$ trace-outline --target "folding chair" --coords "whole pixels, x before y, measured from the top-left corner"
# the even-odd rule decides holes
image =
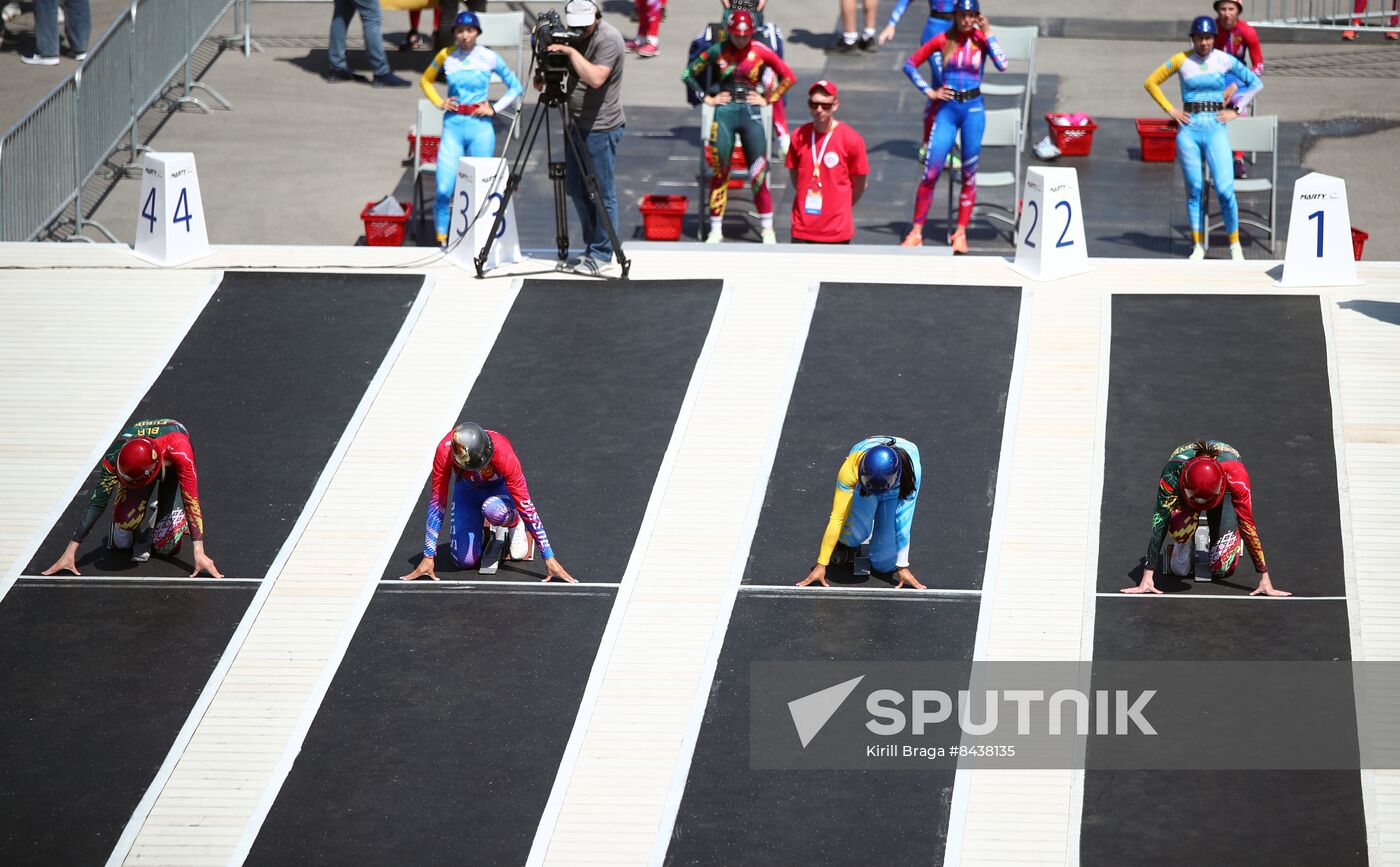
[[[701,147],[699,181],[700,193],[698,197],[699,230],[698,235],[702,240],[708,226],[708,185],[711,175],[710,169],[704,154],[704,149],[712,128],[714,116],[714,107],[702,103],[701,129],[700,133]],[[770,177],[770,188],[774,169],[772,164],[773,144],[772,105],[763,105],[761,109],[760,123],[764,133],[764,156],[769,165]],[[740,180],[746,183],[751,179],[750,170],[747,166],[741,169],[731,163],[730,181]],[[736,137],[735,148],[739,150],[739,143]]]
[[[1277,152],[1278,117],[1271,115],[1259,117],[1240,117],[1226,125],[1231,151],[1247,151],[1270,154],[1270,177],[1234,180],[1234,187],[1238,205],[1241,194],[1268,193],[1268,223],[1261,222],[1262,214],[1246,218],[1244,208],[1239,208],[1240,222],[1268,232],[1270,254],[1276,251]],[[1223,220],[1211,222],[1207,210],[1205,240],[1208,246],[1209,232],[1223,227]],[[1213,188],[1207,168],[1203,195],[1208,195]]]
[[[423,196],[424,174],[437,172],[436,148],[430,161],[424,158],[424,142],[426,137],[435,137],[440,141],[443,131],[443,112],[428,99],[419,98],[415,126],[416,134],[413,157],[414,165],[414,214],[420,231],[414,233],[422,241],[421,227],[425,220],[431,221],[429,209],[424,205],[428,202],[435,202],[436,194],[435,182],[429,189],[427,197]],[[455,171],[455,166],[448,169]]]
[[[524,81],[527,43],[525,37],[524,12],[483,13],[478,16],[482,28],[479,38],[480,44],[493,49],[514,48],[516,52],[515,59],[515,73],[527,90],[531,83]],[[521,132],[516,124],[513,135],[518,138]],[[524,98],[522,94],[521,101],[516,103],[515,110],[519,111]]]
[[[1037,26],[998,27],[994,33],[1010,62],[1027,62],[1026,84],[1001,84],[985,81],[979,88],[984,95],[997,96],[1015,96],[1020,98],[1022,107],[1022,129],[1028,125],[1031,97],[1036,91],[1035,53],[1038,30]]]
[[[985,213],[986,217],[1004,222],[1011,228],[1013,236],[1017,218],[1018,185],[1022,152],[1022,139],[1021,108],[985,110],[986,122],[976,182],[980,199],[971,213],[975,216],[982,210],[1003,211],[1007,213]],[[984,171],[981,167],[988,149],[1010,147],[1012,154],[1012,171]],[[948,199],[949,239],[954,229],[958,196],[954,185],[961,186],[961,171],[949,170]],[[1011,193],[1008,206],[982,201],[983,190],[1010,187]],[[960,134],[956,146],[961,154]]]

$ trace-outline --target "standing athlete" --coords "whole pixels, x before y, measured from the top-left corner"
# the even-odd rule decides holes
[[[1194,538],[1201,511],[1207,514],[1211,562],[1229,564],[1224,568],[1213,572],[1212,578],[1227,578],[1232,572],[1241,546],[1248,552],[1260,577],[1258,587],[1249,595],[1288,596],[1292,593],[1273,588],[1253,515],[1250,479],[1238,450],[1218,440],[1200,439],[1175,448],[1161,474],[1152,519],[1152,531],[1141,581],[1138,586],[1124,589],[1123,593],[1162,593],[1154,584],[1155,571],[1165,540],[1172,537],[1166,567],[1174,574],[1185,577],[1194,574]],[[1237,520],[1240,534],[1221,532],[1223,503],[1228,494]]]
[[[224,577],[204,550],[204,530],[193,451],[186,427],[171,418],[138,420],[123,430],[97,467],[97,481],[87,507],[62,556],[41,574],[50,575],[65,569],[79,576],[75,557],[80,545],[112,502],[112,522],[106,538],[108,549],[130,549],[133,562],[146,562],[152,550],[164,556],[176,554],[186,533],[192,538],[194,557],[193,578],[203,571],[216,578]]]
[[[446,113],[438,152],[436,176],[435,226],[437,242],[441,246],[447,241],[459,159],[463,156],[489,158],[495,155],[495,132],[492,117],[515,102],[523,92],[522,84],[497,53],[476,43],[482,29],[476,13],[468,11],[457,15],[452,28],[456,46],[442,49],[421,76],[420,87],[429,99]],[[488,98],[488,89],[493,76],[506,83],[506,93],[493,103]],[[447,79],[448,95],[444,100],[433,85],[440,72]]]
[[[1216,0],[1214,5],[1217,15],[1218,32],[1215,38],[1215,48],[1226,52],[1247,66],[1256,75],[1263,75],[1264,60],[1257,31],[1241,18],[1243,0]],[[1246,175],[1243,151],[1234,151],[1234,175],[1236,179],[1244,179]],[[1226,102],[1230,101],[1236,91],[1243,84],[1231,75],[1227,75]],[[1240,116],[1249,116],[1252,112],[1252,106],[1246,105],[1239,108]],[[1250,61],[1245,63],[1247,55]]]
[[[504,435],[472,423],[462,423],[447,434],[437,446],[433,466],[423,558],[413,571],[401,578],[409,581],[425,575],[436,581],[435,563],[442,520],[451,495],[450,551],[454,560],[460,568],[475,568],[481,561],[485,533],[497,532],[508,537],[509,559],[522,560],[533,559],[532,541],[545,559],[547,582],[556,577],[568,583],[578,583],[555,557],[540,517],[533,504],[520,463],[509,440]]]
[[[920,44],[926,43],[937,35],[947,32],[953,25],[953,0],[929,0],[929,14],[920,37]],[[897,0],[886,25],[879,35],[878,44],[882,46],[895,36],[897,25],[910,4],[910,0]],[[930,74],[937,74],[930,65]]]
[[[862,543],[870,542],[870,564],[873,571],[896,574],[898,586],[925,589],[909,568],[910,536],[921,477],[918,448],[906,438],[890,436],[871,436],[854,445],[839,469],[833,504],[816,563],[797,587],[818,583],[827,586],[826,569],[829,564],[851,562]]]
[[[706,136],[705,155],[711,174],[708,193],[709,230],[706,243],[721,242],[723,218],[726,208],[731,159],[736,135],[742,147],[754,193],[755,210],[759,213],[762,243],[777,243],[773,226],[773,203],[769,187],[766,136],[761,120],[761,106],[779,102],[784,93],[797,82],[793,72],[775,52],[753,39],[756,28],[754,15],[746,9],[732,12],[724,37],[699,54],[683,73],[682,80],[692,93],[714,108],[712,125]],[[717,74],[718,92],[706,95],[697,79],[713,64]],[[765,73],[769,69],[777,76],[770,86],[765,81]]]

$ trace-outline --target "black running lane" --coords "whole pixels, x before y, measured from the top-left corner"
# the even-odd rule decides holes
[[[339,669],[296,762],[266,820],[247,861],[249,865],[322,864],[521,864],[525,861],[555,777],[615,594],[614,588],[492,587],[386,584],[376,594]]]
[[[173,417],[187,426],[194,450],[207,537],[206,548],[227,578],[262,579],[290,532],[371,379],[379,369],[422,285],[422,276],[231,273],[226,276],[163,371],[143,397],[128,422],[144,418]],[[146,564],[133,564],[127,556],[103,550],[103,538],[110,520],[110,507],[79,549],[78,564],[84,575],[182,577],[193,571],[188,543],[169,561],[154,555]],[[57,560],[85,508],[97,476],[92,471],[24,573],[34,576]],[[136,339],[161,340],[160,335],[142,335]]]
[[[116,563],[99,548],[108,517],[103,517],[79,553],[80,567],[88,577],[114,573],[153,579],[151,584],[20,580],[0,604],[0,723],[6,750],[0,765],[0,864],[102,864],[164,759],[256,590],[251,584],[167,585],[158,579],[189,574],[188,548],[170,561],[154,557],[147,564]],[[422,277],[271,274],[228,274],[132,417],[169,415],[189,426],[196,455],[210,553],[228,577],[262,578],[281,549],[373,376],[378,371],[422,284]],[[30,575],[50,564],[61,551],[87,498],[86,490],[75,499],[29,566]]]
[[[1200,436],[1219,438],[1240,449],[1251,475],[1255,513],[1274,585],[1303,596],[1342,596],[1345,592],[1335,454],[1324,335],[1318,299],[1307,296],[1119,296],[1113,298],[1112,347],[1100,540],[1099,591],[1112,592],[1136,582],[1150,531],[1150,516],[1160,469],[1173,448]],[[1081,856],[1085,865],[1216,863],[1271,865],[1285,863],[1365,864],[1368,853],[1359,773],[1355,771],[1096,771],[1091,741],[1085,785]],[[1095,660],[1330,660],[1351,658],[1346,602],[1100,597],[1096,606]],[[1157,585],[1169,593],[1243,596],[1258,582],[1246,557],[1230,582],[1199,584],[1157,576]],[[1249,732],[1201,732],[1201,737],[1249,738]]]
[[[729,626],[666,859],[667,865],[760,864],[937,864],[943,861],[955,771],[951,770],[755,770],[750,767],[750,664],[765,661],[806,661],[971,660],[980,599],[889,595],[856,599],[798,595],[765,596],[773,591],[742,592]]]
[[[626,283],[526,280],[459,418],[505,434],[518,453],[532,497],[560,562],[581,582],[616,582],[621,579],[702,346],[709,331],[721,289],[720,281],[633,281]],[[420,497],[383,576],[392,580],[412,570],[422,556],[429,481],[425,479]],[[445,515],[436,572],[443,577],[476,579],[476,570],[457,571],[448,550],[450,516]],[[539,556],[532,563],[503,562],[494,580],[538,580],[545,572]]]
[[[901,435],[919,446],[924,476],[912,531],[911,568],[927,586],[952,589],[978,589],[983,577],[1021,302],[1020,289],[977,287],[822,284],[743,581],[752,584],[791,584],[802,578],[815,561],[830,510],[837,471],[854,444],[873,434]],[[880,584],[881,578],[855,579],[848,566],[828,569],[828,580],[841,584]]]

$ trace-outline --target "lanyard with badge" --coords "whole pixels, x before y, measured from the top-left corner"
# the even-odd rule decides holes
[[[820,215],[822,210],[822,190],[821,167],[830,139],[838,123],[833,119],[832,125],[822,140],[820,150],[816,149],[815,130],[810,144],[813,157],[813,168],[812,179],[805,196],[804,205],[804,213],[811,215]]]

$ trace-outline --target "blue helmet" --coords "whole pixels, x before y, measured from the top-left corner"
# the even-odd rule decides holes
[[[456,16],[453,23],[453,29],[464,26],[473,28],[480,32],[482,29],[479,19],[475,13],[471,11],[463,11]]]
[[[858,470],[861,493],[882,493],[898,486],[900,482],[902,463],[899,453],[889,445],[880,444],[872,447],[865,452],[860,461]],[[959,0],[959,2],[975,2],[975,0]]]
[[[1192,20],[1189,36],[1204,35],[1209,35],[1213,36],[1217,34],[1218,30],[1215,19],[1209,16],[1199,16]]]
[[[952,12],[970,12],[980,14],[980,9],[979,0],[954,0]]]

